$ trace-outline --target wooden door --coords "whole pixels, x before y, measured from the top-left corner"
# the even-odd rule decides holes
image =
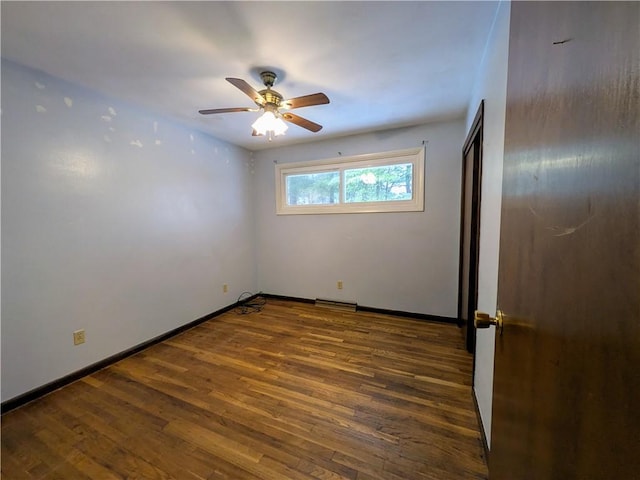
[[[463,147],[461,219],[458,302],[458,317],[467,350],[471,353],[475,353],[476,331],[473,321],[474,317],[474,312],[477,307],[478,291],[479,246],[482,156],[484,102],[483,100],[478,109],[473,123]]]
[[[512,2],[498,296],[498,306],[506,314],[503,334],[496,337],[490,480],[599,479],[640,479],[640,61],[640,2]]]

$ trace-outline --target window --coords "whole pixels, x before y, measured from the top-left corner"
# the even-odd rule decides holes
[[[420,211],[424,211],[424,147],[398,151],[363,155],[325,160],[276,165],[276,202],[277,214],[309,214]]]

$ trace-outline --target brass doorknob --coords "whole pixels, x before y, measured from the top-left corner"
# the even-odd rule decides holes
[[[482,312],[476,310],[474,314],[474,324],[476,328],[480,329],[484,329],[488,328],[494,324],[501,335],[502,334],[503,326],[503,318],[504,316],[502,310],[497,310],[495,317],[491,317],[489,314]]]

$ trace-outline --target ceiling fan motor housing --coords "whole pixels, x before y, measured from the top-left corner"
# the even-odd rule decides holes
[[[280,107],[280,105],[283,99],[282,95],[275,91],[270,89],[265,89],[258,92],[264,98],[265,102],[265,106],[271,104],[276,108]]]

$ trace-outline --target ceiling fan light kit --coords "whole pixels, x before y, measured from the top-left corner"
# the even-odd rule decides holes
[[[271,142],[273,136],[283,135],[288,128],[285,122],[290,122],[315,133],[321,130],[322,126],[302,117],[288,112],[283,113],[279,111],[331,103],[325,93],[317,93],[284,100],[282,95],[271,88],[277,79],[277,75],[271,71],[263,71],[260,75],[266,88],[258,92],[242,79],[228,77],[226,80],[251,98],[257,105],[258,109],[241,107],[201,110],[198,112],[204,115],[212,114],[251,111],[263,111],[263,113],[252,125],[254,137],[266,135]]]
[[[276,136],[284,134],[288,128],[285,122],[280,117],[275,115],[272,111],[265,111],[263,115],[258,118],[252,125],[252,127],[255,131],[257,135],[264,135],[269,134],[269,140],[271,140],[271,135]]]

